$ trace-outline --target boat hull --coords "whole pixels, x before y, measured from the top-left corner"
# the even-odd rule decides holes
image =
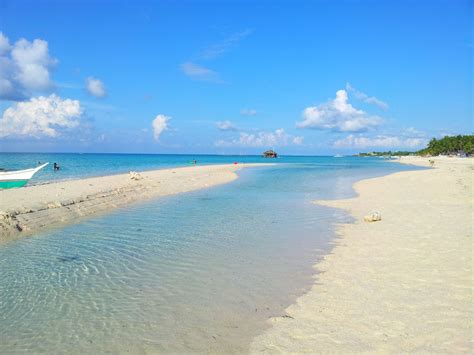
[[[31,178],[32,178],[34,174],[49,164],[47,163],[35,168],[23,170],[16,171],[12,171],[0,172],[0,189],[5,189],[22,187],[26,185]]]
[[[0,181],[0,189],[18,188],[21,187],[25,186],[27,184],[28,180],[12,180],[8,181]]]

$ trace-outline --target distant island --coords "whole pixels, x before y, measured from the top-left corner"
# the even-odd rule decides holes
[[[359,153],[358,156],[407,156],[411,155],[430,156],[446,155],[463,156],[474,156],[474,135],[460,135],[456,136],[446,136],[441,139],[432,138],[425,149],[417,151],[384,151],[378,152],[378,151]]]

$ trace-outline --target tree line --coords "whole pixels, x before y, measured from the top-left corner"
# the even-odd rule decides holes
[[[468,155],[474,155],[474,135],[460,135],[456,136],[446,136],[441,139],[432,138],[425,149],[423,149],[417,152],[418,155],[446,155],[453,154],[464,153]]]
[[[364,153],[359,153],[359,156],[397,156],[420,155],[424,156],[429,155],[433,156],[442,155],[455,155],[461,153],[472,156],[474,155],[474,135],[459,135],[457,136],[446,136],[440,139],[432,138],[427,147],[418,151],[387,151]]]

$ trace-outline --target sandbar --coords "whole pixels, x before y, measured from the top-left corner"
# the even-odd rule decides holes
[[[46,228],[52,228],[78,222],[85,217],[112,210],[134,202],[206,188],[230,182],[237,178],[236,172],[241,168],[260,166],[269,164],[227,164],[217,165],[196,166],[166,169],[127,174],[121,174],[64,181],[47,184],[27,186],[23,188],[0,190],[0,242],[9,240],[33,234]]]

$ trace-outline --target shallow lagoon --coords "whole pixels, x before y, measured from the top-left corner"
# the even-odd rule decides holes
[[[310,202],[316,199],[350,197],[353,193],[350,185],[356,180],[411,168],[375,159],[337,158],[314,158],[310,161],[300,161],[268,167],[247,169],[239,173],[241,178],[227,185],[139,204],[59,230],[51,231],[0,246],[0,328],[2,332],[1,353],[29,351],[46,352],[124,352],[245,351],[252,337],[263,330],[269,317],[284,315],[284,309],[311,285],[314,274],[313,264],[330,251],[334,222],[351,220],[342,211],[316,206]]]

